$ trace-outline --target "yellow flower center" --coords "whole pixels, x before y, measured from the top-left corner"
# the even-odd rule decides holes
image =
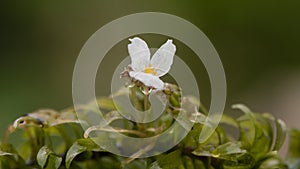
[[[154,66],[153,68],[151,64],[149,64],[149,66],[144,69],[144,73],[156,75],[157,73],[155,70]]]

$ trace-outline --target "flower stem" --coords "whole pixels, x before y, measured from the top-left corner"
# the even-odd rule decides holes
[[[138,98],[136,94],[135,88],[133,87],[131,87],[130,90],[131,94],[131,98],[133,102],[134,106],[137,110],[142,110],[142,107],[139,102]]]
[[[130,88],[132,102],[133,102],[135,108],[138,110],[142,111],[143,109],[143,105],[140,104],[138,98],[136,94],[136,91],[134,87]],[[145,127],[143,123],[138,123],[136,124],[139,130],[141,131],[145,131]]]
[[[144,111],[148,110],[149,98],[149,89],[150,88],[146,87],[144,89],[145,98],[144,96]]]
[[[149,88],[145,86],[144,86],[143,90],[144,96],[144,111],[146,111],[150,108],[148,106],[149,104]],[[144,123],[139,123],[139,128],[141,131],[145,131],[146,128]]]

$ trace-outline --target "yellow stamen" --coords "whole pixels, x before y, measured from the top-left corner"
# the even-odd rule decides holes
[[[151,74],[155,75],[158,73],[155,71],[155,67],[154,69],[150,63],[149,66],[144,69],[144,72],[148,74]]]

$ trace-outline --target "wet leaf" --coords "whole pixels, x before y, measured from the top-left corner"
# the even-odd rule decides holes
[[[78,139],[70,148],[67,153],[66,158],[66,168],[69,168],[74,158],[81,153],[85,152],[86,151],[106,151],[102,149],[92,140],[93,139],[87,138],[85,139]]]
[[[60,167],[62,160],[62,158],[57,156],[58,155],[50,154],[48,158],[47,165],[45,168],[48,169],[55,169],[53,168],[58,169]]]
[[[53,168],[57,169],[61,165],[62,159],[62,158],[58,156],[53,152],[46,146],[43,146],[39,151],[37,155],[37,161],[40,167],[43,168]]]
[[[208,145],[200,146],[195,150],[192,153],[197,156],[205,156],[212,157],[220,159],[235,161],[237,161],[236,156],[236,154],[241,154],[246,153],[246,150],[241,149],[241,143],[239,142],[228,142],[226,143],[218,146]],[[231,156],[229,155],[234,154]]]
[[[47,146],[43,146],[39,151],[37,155],[37,161],[40,166],[40,167],[44,168],[47,162],[49,156],[52,152],[51,151]]]

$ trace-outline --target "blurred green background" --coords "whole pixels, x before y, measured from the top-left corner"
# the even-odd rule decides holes
[[[174,14],[187,20],[199,27],[211,41],[218,52],[223,63],[227,78],[228,93],[226,113],[231,113],[230,105],[234,103],[245,103],[254,110],[259,112],[269,111],[286,120],[289,126],[300,128],[298,121],[300,117],[300,23],[300,1],[273,1],[269,0],[261,1],[242,1],[238,0],[226,1],[148,1],[133,0],[115,1],[111,0],[101,1],[85,1],[81,0],[63,1],[0,1],[0,56],[0,136],[8,125],[19,116],[40,108],[48,108],[61,109],[72,105],[72,95],[71,91],[73,70],[76,59],[83,45],[94,32],[107,23],[122,16],[139,12],[153,11]],[[200,62],[188,62],[190,53],[179,49],[177,50],[190,65],[199,77],[202,101],[209,106],[210,88],[207,75]],[[126,45],[129,41],[125,39],[107,54],[119,58],[127,53]],[[97,81],[97,95],[109,95],[107,84],[109,79],[109,74]],[[110,59],[104,66],[104,70],[110,71],[118,64],[118,60]],[[153,36],[143,35],[157,47],[167,39],[158,36],[159,41],[155,41]]]

